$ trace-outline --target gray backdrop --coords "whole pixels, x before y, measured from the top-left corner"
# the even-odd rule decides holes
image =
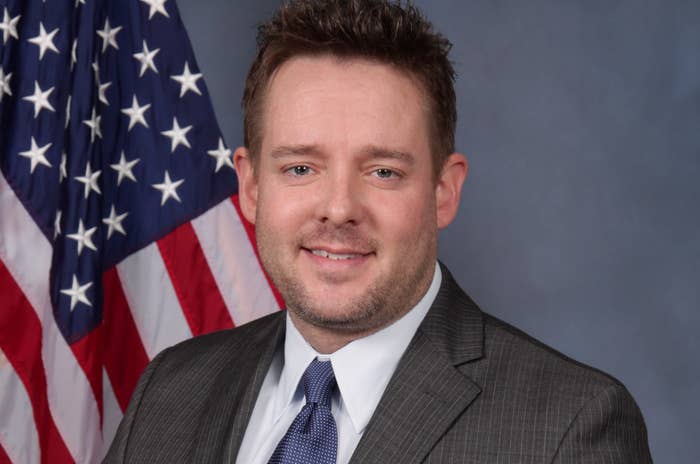
[[[653,457],[659,463],[699,463],[698,440],[700,433],[700,373],[698,332],[700,321],[700,2],[693,0],[556,0],[506,1],[417,1],[432,22],[454,43],[453,56],[458,72],[457,90],[459,107],[458,146],[471,162],[458,220],[441,235],[441,256],[463,286],[485,310],[516,325],[568,355],[609,372],[625,383],[638,401],[647,421]],[[242,144],[240,101],[244,77],[253,54],[256,23],[266,18],[279,2],[255,0],[177,0],[228,146]]]

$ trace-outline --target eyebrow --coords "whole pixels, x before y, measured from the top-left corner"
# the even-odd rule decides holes
[[[371,158],[378,159],[391,159],[401,161],[410,165],[415,164],[415,156],[411,153],[398,150],[389,149],[372,145],[369,145],[362,150],[362,152]]]
[[[315,145],[293,145],[289,146],[282,146],[274,148],[269,155],[274,159],[278,159],[291,156],[310,155],[318,154],[322,151]]]
[[[390,149],[373,145],[369,145],[362,148],[360,151],[364,157],[375,159],[394,159],[411,165],[415,164],[415,156],[408,152]],[[322,155],[323,151],[316,145],[291,145],[287,146],[280,146],[275,148],[270,152],[270,156],[275,159],[285,158],[283,157],[301,156]]]

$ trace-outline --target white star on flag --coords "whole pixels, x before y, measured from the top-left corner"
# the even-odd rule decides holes
[[[60,290],[61,293],[67,295],[71,297],[71,302],[70,306],[71,312],[74,308],[78,301],[90,307],[92,306],[86,295],[86,291],[92,286],[92,282],[89,282],[83,285],[80,285],[75,274],[74,273],[72,281],[72,285],[70,289],[64,289]]]
[[[97,248],[92,241],[92,235],[97,231],[97,227],[93,227],[87,230],[85,228],[81,218],[79,221],[78,231],[73,234],[68,234],[67,237],[77,241],[77,253],[79,257],[84,247],[86,247],[96,252]]]
[[[130,131],[137,123],[142,125],[147,128],[149,127],[144,117],[144,112],[150,108],[151,104],[146,104],[140,107],[136,95],[132,96],[132,106],[128,108],[121,109],[121,112],[125,114],[129,117],[129,123],[127,131]]]
[[[219,138],[218,144],[218,148],[214,150],[210,150],[206,153],[216,159],[216,165],[215,172],[217,172],[225,165],[234,168],[233,163],[231,157],[232,151],[224,146],[222,138]]]
[[[169,174],[166,170],[163,183],[157,184],[151,184],[154,188],[162,192],[161,206],[163,206],[169,198],[174,198],[176,201],[181,202],[181,200],[176,190],[184,181],[184,178],[173,182],[170,178]]]
[[[36,119],[41,110],[45,108],[51,111],[55,112],[55,110],[51,104],[49,103],[48,98],[53,91],[55,87],[51,87],[47,90],[43,92],[39,85],[37,80],[34,84],[34,94],[22,98],[34,104],[34,118]]]
[[[65,127],[63,128],[68,128],[69,122],[70,124],[70,120],[71,110],[70,112],[71,106],[72,96],[68,95],[66,106],[66,116]]]
[[[57,210],[56,216],[54,220],[54,238],[55,240],[57,236],[61,234],[61,220],[62,214],[61,210]]]
[[[0,28],[3,32],[3,44],[6,44],[10,37],[18,39],[17,24],[21,16],[22,15],[18,15],[13,18],[10,15],[6,6],[3,12],[3,20],[0,24]]]
[[[136,183],[136,179],[132,171],[133,167],[141,160],[137,158],[130,161],[126,160],[124,152],[122,150],[121,154],[119,164],[111,164],[110,167],[116,171],[117,171],[118,175],[117,185],[119,186],[124,178],[128,178]]]
[[[33,173],[37,165],[41,164],[48,167],[51,167],[51,165],[45,156],[46,151],[51,147],[52,143],[47,143],[49,144],[39,148],[33,136],[31,138],[31,148],[26,151],[20,152],[19,155],[30,159],[31,162],[30,167],[30,173]]]
[[[96,58],[94,62],[93,62],[91,66],[92,66],[94,73],[94,77],[96,82],[98,83],[100,82],[99,67],[99,63]]]
[[[71,52],[71,70],[73,70],[73,66],[77,63],[77,50],[78,40],[79,39],[75,38],[72,45]]]
[[[182,144],[188,148],[191,148],[190,144],[185,135],[192,129],[192,125],[183,127],[180,127],[177,121],[176,117],[173,117],[173,128],[170,130],[160,132],[165,136],[171,139],[171,153],[174,152],[178,145]]]
[[[174,75],[170,77],[181,84],[180,97],[184,96],[187,91],[192,91],[199,95],[202,95],[197,85],[196,81],[202,77],[202,73],[196,73],[192,74],[189,69],[189,66],[187,62],[185,62],[183,73],[180,75]]]
[[[106,97],[106,90],[111,86],[111,82],[106,82],[108,83],[100,84],[98,86],[98,99],[104,104],[109,106],[109,102]]]
[[[133,54],[133,57],[141,63],[141,67],[139,77],[142,77],[147,70],[150,69],[157,73],[158,73],[157,69],[153,60],[155,56],[160,50],[160,49],[149,50],[147,44],[145,40],[143,40],[143,48],[142,52]]]
[[[128,213],[125,213],[118,215],[117,214],[113,205],[112,204],[110,215],[102,220],[104,224],[108,225],[107,239],[109,239],[115,230],[123,235],[127,235],[123,227],[122,222],[128,215]]]
[[[118,26],[113,28],[111,27],[109,22],[109,18],[106,18],[104,28],[96,31],[98,35],[102,38],[103,42],[102,47],[102,53],[104,53],[107,49],[110,46],[118,50],[119,48],[116,40],[116,36],[118,32],[122,29],[122,26]]]
[[[92,170],[89,161],[86,166],[86,170],[84,176],[78,176],[74,177],[75,180],[84,184],[84,191],[85,199],[87,199],[91,191],[95,191],[99,194],[102,194],[97,183],[98,179],[101,174],[101,169],[94,172]]]
[[[67,174],[67,169],[66,165],[67,161],[67,156],[65,152],[63,152],[61,156],[61,159],[59,167],[59,183],[63,183],[61,182],[68,177]]]
[[[102,139],[101,127],[100,129],[101,120],[101,116],[96,115],[96,111],[93,106],[91,117],[91,119],[83,120],[83,123],[90,127],[91,133],[91,143],[94,142],[95,135]]]
[[[150,8],[149,11],[149,21],[157,12],[169,18],[169,16],[166,10],[164,5],[167,0],[140,0],[144,3],[148,4]]]
[[[9,82],[12,75],[12,72],[5,75],[2,67],[0,65],[0,102],[2,102],[3,96],[6,94],[12,97],[12,93],[11,91]]]
[[[47,33],[44,27],[42,22],[40,22],[40,31],[38,36],[28,39],[29,42],[39,46],[39,60],[43,59],[44,54],[47,49],[52,51],[59,54],[59,51],[54,44],[53,41],[54,36],[59,32],[59,28],[54,29],[51,33]]]

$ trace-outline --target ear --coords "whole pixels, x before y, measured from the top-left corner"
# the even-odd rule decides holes
[[[258,188],[257,183],[257,178],[254,171],[253,160],[251,159],[249,150],[244,147],[238,147],[234,153],[233,159],[238,178],[239,186],[239,199],[241,210],[245,218],[254,225],[256,216]]]
[[[439,229],[447,227],[452,221],[457,213],[460,201],[462,187],[468,172],[468,164],[466,159],[462,154],[456,153],[452,153],[444,163],[436,187],[436,202],[437,224]]]

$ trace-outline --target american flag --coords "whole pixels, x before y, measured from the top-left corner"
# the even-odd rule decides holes
[[[229,151],[216,122],[209,96],[173,0],[0,0],[0,462],[98,462],[108,446],[142,369],[160,350],[192,336],[238,325],[280,308],[282,303],[261,269],[255,251],[251,226],[241,219],[236,201],[237,183]]]

